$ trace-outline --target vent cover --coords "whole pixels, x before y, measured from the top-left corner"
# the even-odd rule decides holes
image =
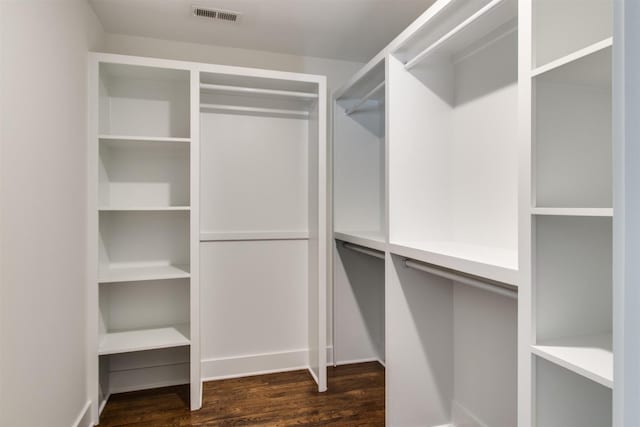
[[[205,8],[200,7],[196,6],[192,6],[193,15],[197,17],[218,21],[230,23],[239,23],[242,14],[236,12],[225,10]]]

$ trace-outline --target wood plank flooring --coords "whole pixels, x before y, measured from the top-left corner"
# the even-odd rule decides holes
[[[384,426],[385,398],[384,368],[376,362],[341,366],[328,369],[328,392],[317,393],[315,383],[307,371],[298,371],[208,382],[204,383],[202,409],[193,413],[188,410],[188,386],[181,386],[112,395],[102,413],[100,427],[224,426]]]

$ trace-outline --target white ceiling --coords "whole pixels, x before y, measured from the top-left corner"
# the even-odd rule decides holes
[[[434,2],[434,0],[90,0],[106,31],[114,33],[259,50],[364,62],[371,58]],[[243,13],[241,22],[236,24],[212,21],[192,16],[191,5],[224,9]]]

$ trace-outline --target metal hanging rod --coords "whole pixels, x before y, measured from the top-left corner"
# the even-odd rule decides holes
[[[342,246],[353,251],[368,255],[377,258],[385,260],[385,256],[384,252],[377,250],[368,248],[358,245],[347,242],[342,242]]]
[[[201,83],[200,88],[204,91],[222,92],[231,93],[236,93],[277,96],[297,98],[308,99],[314,99],[318,98],[318,93],[283,90],[268,89],[258,88],[227,85],[211,84]]]
[[[517,291],[507,288],[508,285],[504,285],[496,283],[482,281],[470,276],[439,268],[409,259],[405,259],[404,264],[406,267],[425,272],[447,279],[453,280],[457,282],[462,283],[475,288],[491,292],[513,299],[517,299],[518,295]]]
[[[302,110],[293,110],[281,109],[252,107],[218,104],[201,104],[199,108],[206,110],[216,110],[233,112],[246,113],[271,114],[295,116],[308,117],[310,112]]]
[[[364,104],[378,92],[383,88],[385,87],[385,82],[383,81],[370,91],[362,97],[362,98],[355,106],[351,108],[346,110],[344,114],[349,115],[361,108]]]
[[[469,26],[493,10],[497,6],[503,3],[505,0],[493,0],[447,33],[422,51],[409,61],[405,63],[405,69],[409,70],[417,65],[421,62],[439,47],[463,31]]]

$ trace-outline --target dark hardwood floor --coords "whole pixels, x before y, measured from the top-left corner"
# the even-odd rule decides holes
[[[385,404],[384,368],[375,362],[328,368],[328,392],[318,394],[314,381],[306,370],[208,382],[204,383],[202,409],[193,413],[188,410],[188,386],[181,386],[119,394],[111,396],[102,414],[100,427],[203,426],[384,426]]]

